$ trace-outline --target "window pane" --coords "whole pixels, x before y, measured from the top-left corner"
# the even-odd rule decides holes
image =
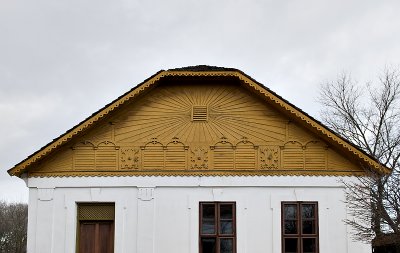
[[[220,218],[223,219],[233,219],[233,205],[229,204],[225,205],[221,204],[220,207]]]
[[[220,253],[233,253],[233,239],[220,239]]]
[[[302,218],[315,218],[315,205],[313,204],[304,204],[301,206]]]
[[[203,219],[202,222],[202,230],[201,228],[202,234],[215,234],[215,220],[213,219]]]
[[[202,207],[202,217],[201,230],[202,234],[215,234],[216,231],[215,226],[215,205],[213,204],[203,204]]]
[[[285,221],[285,232],[283,233],[288,234],[295,234],[299,233],[297,231],[297,221]]]
[[[315,222],[311,220],[307,221],[303,221],[302,224],[302,233],[305,234],[315,234],[316,232],[315,226]]]
[[[314,238],[303,238],[303,253],[316,253],[316,239]]]
[[[220,233],[223,234],[233,234],[233,221],[220,221]]]
[[[208,218],[215,219],[215,205],[213,204],[203,204],[202,207],[202,214],[203,218]]]
[[[285,238],[284,246],[285,248],[284,253],[297,253],[298,251],[298,239],[296,238]]]
[[[202,248],[202,252],[200,253],[215,253],[216,251],[216,239],[214,238],[202,238],[201,240]]]
[[[284,218],[287,219],[297,219],[297,205],[284,205]]]

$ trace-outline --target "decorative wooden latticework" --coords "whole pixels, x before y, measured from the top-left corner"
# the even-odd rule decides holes
[[[97,221],[110,220],[114,220],[115,216],[115,204],[113,203],[79,203],[78,206],[78,220],[81,221]]]

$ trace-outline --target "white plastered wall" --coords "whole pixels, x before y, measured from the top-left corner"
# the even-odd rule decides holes
[[[361,253],[370,251],[370,246],[352,241],[348,234],[349,228],[342,222],[346,217],[346,209],[342,185],[336,177],[286,177],[103,177],[61,178],[28,178],[28,185],[30,189],[28,235],[28,253],[74,253],[76,248],[77,202],[115,202],[115,253],[198,253],[199,210],[199,201],[235,201],[237,210],[237,253],[281,253],[281,201],[318,201],[319,209],[319,240],[321,253]]]

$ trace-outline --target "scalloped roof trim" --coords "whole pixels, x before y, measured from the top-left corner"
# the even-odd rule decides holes
[[[87,171],[81,172],[76,171],[41,173],[35,173],[29,176],[35,178],[57,177],[61,178],[68,177],[125,177],[133,176],[140,177],[177,177],[188,176],[211,177],[218,177],[222,176],[231,177],[244,177],[248,176],[252,177],[261,176],[310,176],[320,177],[343,176],[347,177],[356,176],[364,176],[366,173],[353,171],[331,171],[327,170],[321,171],[290,171],[280,170],[272,171],[274,170],[266,171],[236,171],[232,170],[228,171],[215,171],[211,170],[207,171],[181,171],[161,170],[159,171],[129,171],[125,172],[117,171],[98,172],[94,171],[88,172]]]

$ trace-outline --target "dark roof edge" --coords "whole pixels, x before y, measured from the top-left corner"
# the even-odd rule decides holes
[[[205,65],[196,65],[194,66],[189,66],[185,67],[168,69],[167,71],[173,72],[178,71],[189,71],[194,72],[211,71],[236,71],[241,72],[240,70],[233,68],[228,68],[215,66]]]

